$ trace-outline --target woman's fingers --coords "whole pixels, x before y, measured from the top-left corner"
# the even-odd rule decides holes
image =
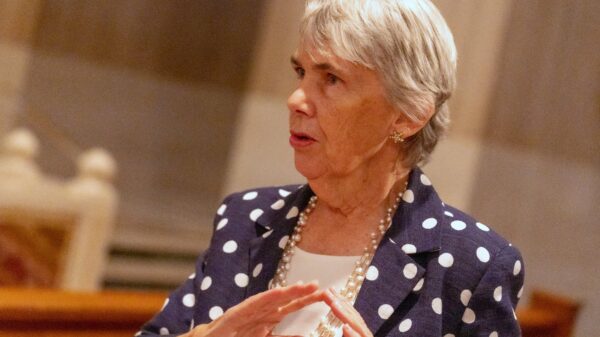
[[[276,312],[278,308],[286,305],[292,301],[314,293],[318,291],[318,287],[316,283],[308,283],[310,284],[295,285],[279,288],[272,289],[255,295],[250,297],[241,303],[231,308],[229,313],[230,315],[241,316],[250,320],[253,320],[266,315]]]
[[[306,306],[320,301],[324,301],[324,291],[319,290],[312,293],[303,297],[298,298],[292,301],[285,305],[278,308],[277,312],[283,317],[291,313],[299,310]]]
[[[341,321],[347,325],[360,336],[367,337],[372,335],[361,315],[356,310],[351,303],[330,288],[324,292],[324,302],[329,305],[333,312]]]
[[[298,284],[285,287],[272,289],[262,293],[253,296],[248,299],[249,303],[253,303],[259,305],[264,305],[268,307],[277,308],[286,304],[294,300],[308,295],[317,292],[319,289],[317,284],[313,282],[306,284]]]
[[[284,307],[297,300],[301,303],[310,302],[315,294],[321,292],[316,283],[308,283],[273,289],[254,295],[237,305],[226,311],[224,315],[220,317],[219,322],[214,322],[219,331],[228,332],[255,330],[255,328],[266,325],[274,326],[283,319],[284,315],[279,312],[279,307]]]
[[[354,329],[347,324],[344,324],[342,328],[344,337],[362,337]]]

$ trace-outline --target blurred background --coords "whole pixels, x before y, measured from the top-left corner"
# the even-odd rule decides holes
[[[303,11],[304,0],[109,0],[0,0],[0,134],[5,152],[0,162],[0,265],[0,284],[55,285],[76,289],[173,289],[192,272],[195,258],[207,247],[212,229],[212,218],[223,196],[231,192],[258,186],[303,182],[294,169],[288,138],[286,98],[296,83],[288,60],[297,43],[297,24]],[[451,102],[453,119],[451,134],[438,148],[425,169],[445,201],[474,215],[520,248],[525,260],[526,284],[521,305],[527,305],[530,289],[543,289],[562,294],[582,304],[575,332],[578,337],[600,335],[596,320],[600,315],[600,265],[595,255],[600,247],[600,226],[597,216],[600,194],[600,2],[596,0],[435,0],[453,31],[459,52],[458,88]],[[27,210],[27,202],[34,200],[44,211]],[[28,169],[34,174],[24,177],[19,175]],[[86,248],[95,255],[84,259]]]

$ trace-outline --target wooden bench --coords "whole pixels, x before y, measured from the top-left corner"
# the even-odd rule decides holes
[[[0,337],[60,337],[132,337],[144,323],[160,310],[167,295],[166,293],[136,292],[72,292],[59,290],[14,288],[0,288]]]

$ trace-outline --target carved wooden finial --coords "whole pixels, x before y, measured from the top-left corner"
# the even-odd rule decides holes
[[[6,135],[2,145],[2,150],[6,156],[17,157],[33,161],[34,158],[38,155],[39,149],[39,142],[32,132],[25,128],[19,128],[10,132]]]
[[[101,148],[93,148],[86,151],[78,157],[78,163],[79,175],[83,177],[91,177],[108,182],[112,182],[115,177],[117,169],[115,159],[107,151]]]

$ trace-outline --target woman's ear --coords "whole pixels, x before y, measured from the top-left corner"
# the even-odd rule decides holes
[[[433,115],[435,110],[433,104],[427,108],[424,114],[421,115],[420,118],[414,120],[408,117],[405,113],[400,111],[397,113],[397,117],[394,121],[393,126],[392,126],[395,131],[402,134],[403,138],[407,138],[412,136],[422,129],[428,122]]]

